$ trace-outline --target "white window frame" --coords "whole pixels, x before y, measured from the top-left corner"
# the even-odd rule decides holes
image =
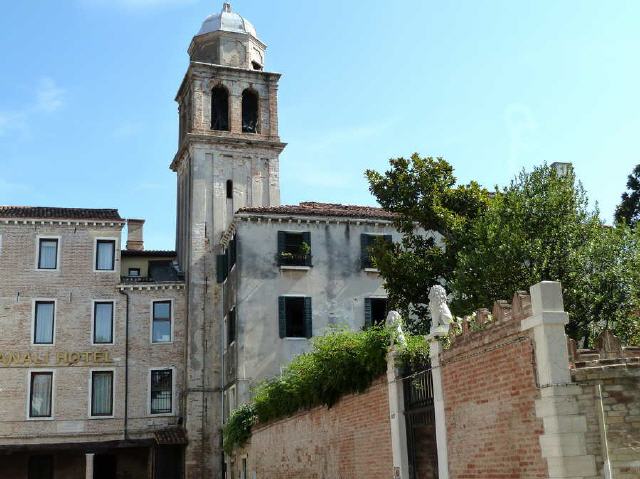
[[[149,315],[150,319],[149,338],[151,345],[163,345],[172,344],[174,341],[174,309],[174,299],[168,298],[162,299],[158,298],[150,301],[150,311]],[[154,302],[170,302],[170,324],[171,332],[169,341],[161,341],[155,342],[153,339],[153,331],[154,309]]]
[[[57,299],[53,298],[32,298],[32,314],[31,335],[30,342],[32,346],[43,347],[51,347],[55,346],[57,323],[58,310],[58,306]],[[36,343],[35,340],[36,318],[36,304],[39,302],[54,302],[53,332],[52,337],[52,343]]]
[[[93,244],[93,261],[92,268],[94,273],[113,273],[118,271],[116,264],[118,261],[119,241],[119,237],[95,237]],[[114,241],[113,269],[107,270],[97,269],[97,255],[98,241]]]
[[[113,419],[115,416],[115,400],[116,396],[115,392],[116,388],[116,368],[93,368],[89,370],[88,381],[88,402],[87,415],[89,419]],[[108,416],[102,415],[92,415],[92,405],[93,383],[92,381],[94,372],[112,372],[112,414]]]
[[[90,341],[91,345],[96,346],[103,346],[114,345],[116,342],[115,334],[116,312],[116,300],[112,299],[94,299],[91,303],[91,332]],[[112,303],[112,341],[109,343],[96,343],[94,334],[95,330],[95,307],[96,303]]]
[[[54,369],[27,369],[27,386],[26,409],[26,419],[29,421],[48,421],[55,420],[55,398],[56,394],[55,383],[55,377],[56,373]],[[51,373],[51,415],[48,417],[31,417],[31,397],[32,375],[34,373]]]
[[[148,372],[147,387],[147,415],[151,417],[158,417],[175,416],[176,406],[176,368],[173,366],[168,366],[164,367],[158,367],[150,368]],[[167,370],[172,370],[171,399],[171,412],[167,413],[151,413],[151,380],[153,371],[164,371]]]
[[[36,238],[35,270],[42,272],[55,272],[60,271],[61,248],[62,242],[62,237],[53,235],[37,235]],[[57,240],[56,261],[56,269],[42,268],[39,267],[40,253],[40,244],[41,240]]]

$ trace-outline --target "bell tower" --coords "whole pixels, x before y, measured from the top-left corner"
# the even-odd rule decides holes
[[[185,475],[186,479],[221,478],[222,457],[220,431],[222,424],[222,394],[220,389],[222,370],[222,319],[224,314],[220,289],[215,280],[215,261],[220,249],[220,239],[238,209],[247,206],[279,206],[279,155],[286,145],[280,141],[278,129],[277,92],[280,74],[264,71],[266,45],[258,38],[256,30],[250,22],[233,11],[229,3],[225,3],[221,12],[208,16],[189,46],[190,63],[176,97],[179,109],[179,127],[178,150],[170,166],[177,175],[177,207],[176,250],[181,269],[185,272],[188,308],[186,395],[183,400],[184,421],[189,435],[189,443],[185,455]]]

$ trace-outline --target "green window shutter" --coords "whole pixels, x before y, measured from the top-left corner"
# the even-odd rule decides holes
[[[225,254],[216,255],[216,278],[218,283],[222,283],[226,279],[227,273],[226,256]]]
[[[361,235],[361,269],[369,268],[371,265],[369,249],[370,239],[370,235],[363,233]]]
[[[310,232],[303,232],[302,234],[303,238],[303,242],[305,242],[311,248]],[[305,266],[312,266],[311,261],[312,256],[311,255],[311,251],[310,251],[305,260]]]
[[[285,237],[286,233],[283,231],[278,231],[277,234],[277,249],[278,265],[281,265],[282,263],[281,253],[285,250]]]
[[[311,338],[313,334],[312,331],[312,297],[304,297],[304,314],[305,330],[305,334],[307,338]]]
[[[230,270],[232,266],[236,264],[237,253],[236,252],[236,239],[235,236],[230,242],[229,247],[230,255],[229,268]]]
[[[371,298],[364,298],[364,312],[365,316],[364,323],[364,328],[366,329],[372,326],[372,305]]]
[[[282,338],[286,337],[286,298],[282,296],[278,298],[278,306],[279,328],[279,337]]]

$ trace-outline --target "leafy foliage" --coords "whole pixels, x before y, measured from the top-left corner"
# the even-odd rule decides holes
[[[233,411],[223,430],[223,448],[226,453],[230,454],[234,448],[242,446],[249,438],[251,434],[251,429],[256,422],[257,418],[254,405],[251,403],[241,405],[241,406]]]
[[[402,242],[394,244],[378,242],[374,245],[375,263],[385,281],[391,305],[401,311],[407,319],[407,329],[417,333],[426,333],[429,325],[420,320],[427,317],[428,290],[425,286],[449,280],[454,267],[458,244],[457,240],[460,231],[464,231],[473,220],[485,210],[490,199],[489,193],[474,182],[464,185],[457,185],[451,165],[441,158],[421,157],[414,153],[410,159],[398,158],[390,160],[391,169],[382,174],[372,170],[365,171],[372,191],[383,208],[400,214],[395,225],[403,235]]]
[[[569,334],[588,343],[604,328],[612,329],[615,334],[626,340],[638,335],[640,328],[638,317],[640,292],[638,278],[640,246],[637,235],[625,226],[606,227],[599,218],[598,211],[589,210],[587,196],[571,170],[563,175],[546,165],[519,174],[509,186],[489,194],[474,183],[462,187],[454,185],[451,167],[442,160],[422,159],[414,155],[411,160],[391,160],[391,169],[383,175],[367,172],[372,190],[383,207],[401,214],[398,223],[402,228],[403,241],[392,248],[376,247],[376,260],[394,308],[411,312],[418,321],[414,324],[428,325],[426,307],[429,286],[445,281],[452,297],[451,310],[458,315],[466,315],[478,308],[490,306],[495,299],[508,299],[517,291],[543,280],[562,281],[566,309],[570,314]],[[423,231],[438,228],[443,230],[442,244],[427,239],[416,239]],[[389,197],[394,194],[401,195],[396,201]]]
[[[615,216],[617,222],[623,222],[630,226],[635,226],[640,219],[640,165],[636,165],[633,171],[628,177],[626,186],[629,191],[625,192],[621,195],[621,202],[616,209]]]
[[[363,331],[355,332],[344,329],[334,329],[324,336],[314,338],[311,352],[296,357],[281,376],[264,381],[255,388],[253,401],[235,410],[231,415],[223,430],[223,442],[225,452],[229,453],[235,448],[243,445],[250,436],[252,426],[259,422],[263,423],[290,415],[300,410],[322,405],[331,407],[345,394],[365,391],[373,381],[384,373],[387,367],[386,358],[394,333],[391,329],[382,327],[373,327]],[[415,364],[428,357],[428,351],[424,337],[414,337],[407,335],[409,346],[399,351],[400,361],[406,361]]]

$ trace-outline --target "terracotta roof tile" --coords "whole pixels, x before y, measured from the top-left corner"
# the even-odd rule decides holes
[[[285,215],[318,216],[365,218],[392,220],[396,218],[396,214],[377,207],[314,202],[302,202],[298,205],[289,205],[265,207],[249,207],[240,209],[237,213],[253,213],[262,214]]]
[[[158,445],[186,445],[188,442],[185,430],[181,427],[170,427],[165,429],[154,432],[155,439]]]
[[[41,207],[21,206],[0,206],[0,218],[42,219],[79,220],[114,221],[125,221],[120,216],[117,209],[98,209],[76,208]]]

